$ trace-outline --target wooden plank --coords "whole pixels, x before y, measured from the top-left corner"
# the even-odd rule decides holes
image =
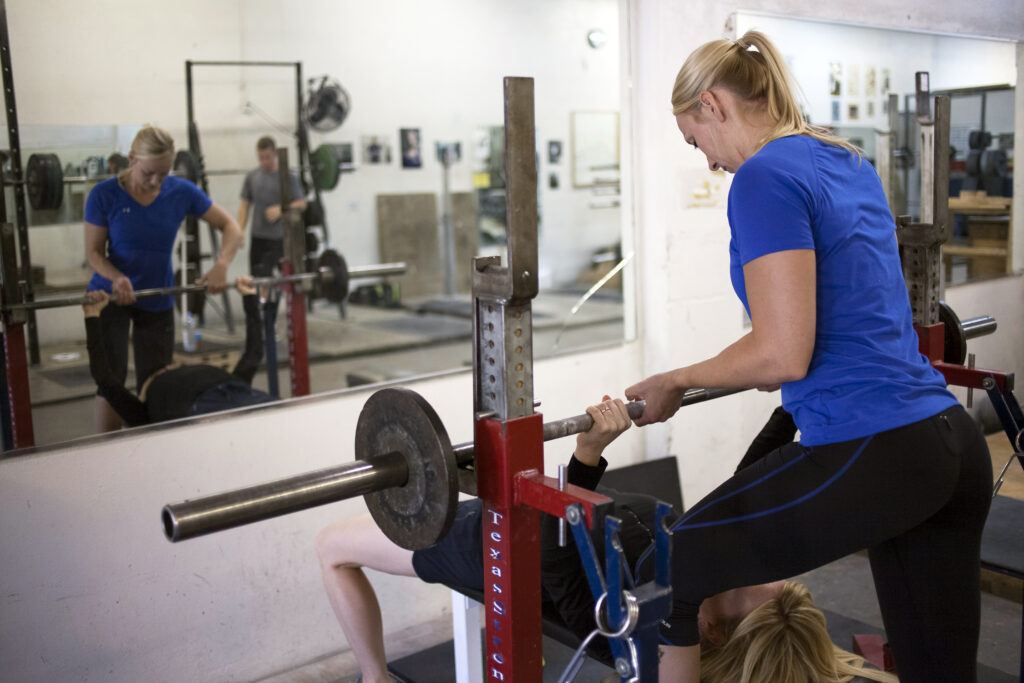
[[[379,247],[382,262],[404,261],[407,265],[407,273],[400,279],[402,298],[438,294],[443,291],[444,281],[441,263],[438,229],[439,216],[437,198],[433,193],[415,194],[377,194],[377,220]]]
[[[1007,254],[1007,249],[1000,247],[990,247],[951,245],[942,245],[942,254],[949,256],[984,257],[999,257],[1004,258]]]

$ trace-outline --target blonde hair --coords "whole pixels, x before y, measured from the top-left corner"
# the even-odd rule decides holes
[[[862,152],[844,138],[834,135],[825,128],[811,125],[805,120],[793,92],[793,81],[783,59],[774,44],[762,33],[751,29],[736,41],[722,39],[709,42],[698,48],[687,58],[676,77],[671,99],[674,115],[689,113],[698,106],[700,93],[715,88],[725,88],[751,105],[762,110],[774,125],[758,144],[758,149],[769,141],[791,135],[805,135],[844,149],[861,156]]]
[[[737,623],[725,625],[730,632],[724,645],[717,647],[701,642],[701,683],[843,683],[857,676],[885,683],[898,683],[897,676],[874,669],[864,668],[864,659],[833,644],[826,629],[825,617],[815,604],[807,587],[795,582],[786,582],[779,596],[762,604]]]
[[[138,131],[131,144],[130,151],[135,158],[140,159],[158,158],[167,155],[173,155],[175,149],[173,137],[164,129],[154,126],[145,126]],[[118,175],[120,181],[125,182],[130,172],[130,167],[121,171]]]

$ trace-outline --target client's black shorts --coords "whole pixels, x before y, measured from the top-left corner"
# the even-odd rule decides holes
[[[414,570],[420,579],[429,583],[441,583],[453,587],[462,587],[483,592],[482,535],[482,499],[475,498],[458,504],[454,521],[449,533],[432,547],[422,550],[414,551],[412,561]]]
[[[463,587],[483,592],[482,535],[482,503],[479,498],[458,503],[454,522],[448,534],[432,547],[414,552],[412,561],[414,570],[420,579],[429,583],[441,583],[455,588]],[[622,493],[599,485],[596,491],[615,500],[616,515],[621,518],[620,539],[623,544],[628,564],[632,568],[652,542],[656,502],[654,498],[642,494]],[[603,528],[590,531],[591,539],[598,551],[598,556],[603,558]],[[554,549],[554,534],[546,534],[541,556],[546,555]],[[570,545],[574,563],[579,564],[574,543]],[[551,521],[546,514],[541,516],[546,522]]]

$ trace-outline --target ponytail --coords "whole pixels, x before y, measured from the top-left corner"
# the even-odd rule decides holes
[[[767,134],[758,142],[758,148],[772,140],[791,135],[805,135],[862,156],[862,151],[844,138],[835,135],[824,128],[811,125],[805,120],[793,91],[794,84],[782,57],[772,42],[760,31],[750,30],[735,41],[723,40],[712,41],[701,46],[688,57],[677,75],[671,98],[674,115],[690,112],[699,105],[700,93],[716,87],[725,88],[748,103],[761,109],[773,124]]]

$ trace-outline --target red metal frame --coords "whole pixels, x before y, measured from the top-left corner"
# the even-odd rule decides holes
[[[292,397],[310,395],[310,388],[308,338],[306,320],[306,298],[299,283],[290,283],[286,286],[287,330],[291,392]],[[284,259],[281,263],[282,276],[294,275],[294,266],[288,261]],[[274,344],[274,339],[267,339],[266,344]]]
[[[516,503],[528,506],[551,515],[564,518],[566,507],[573,503],[579,503],[583,506],[587,527],[594,528],[597,505],[612,503],[611,499],[587,489],[568,484],[564,490],[559,490],[557,479],[543,475],[537,471],[520,473],[516,487]]]
[[[11,449],[34,446],[34,429],[31,411],[31,402],[29,390],[28,364],[23,323],[5,325],[4,334],[4,355],[11,423],[12,439]]]
[[[543,424],[539,413],[503,422],[489,417],[475,422],[475,449],[479,496],[483,502],[484,591],[486,602],[486,681],[540,681],[542,677],[541,604],[539,511],[516,503],[516,474],[543,469]]]
[[[991,377],[996,383],[1001,392],[1008,392],[1013,390],[1013,373],[1009,373],[980,368],[968,368],[963,365],[948,363],[943,360],[944,352],[944,323],[938,323],[928,326],[919,326],[915,328],[919,336],[919,351],[930,359],[932,365],[943,374],[948,385],[970,388],[984,389],[983,380],[987,377]]]
[[[589,525],[593,524],[597,506],[611,502],[608,498],[570,484],[564,491],[558,491],[556,479],[543,476],[543,422],[540,413],[503,422],[489,417],[475,422],[475,459],[478,482],[478,496],[483,502],[484,591],[486,602],[486,681],[538,681],[542,680],[540,511],[564,518],[566,506],[576,501],[582,505]]]

